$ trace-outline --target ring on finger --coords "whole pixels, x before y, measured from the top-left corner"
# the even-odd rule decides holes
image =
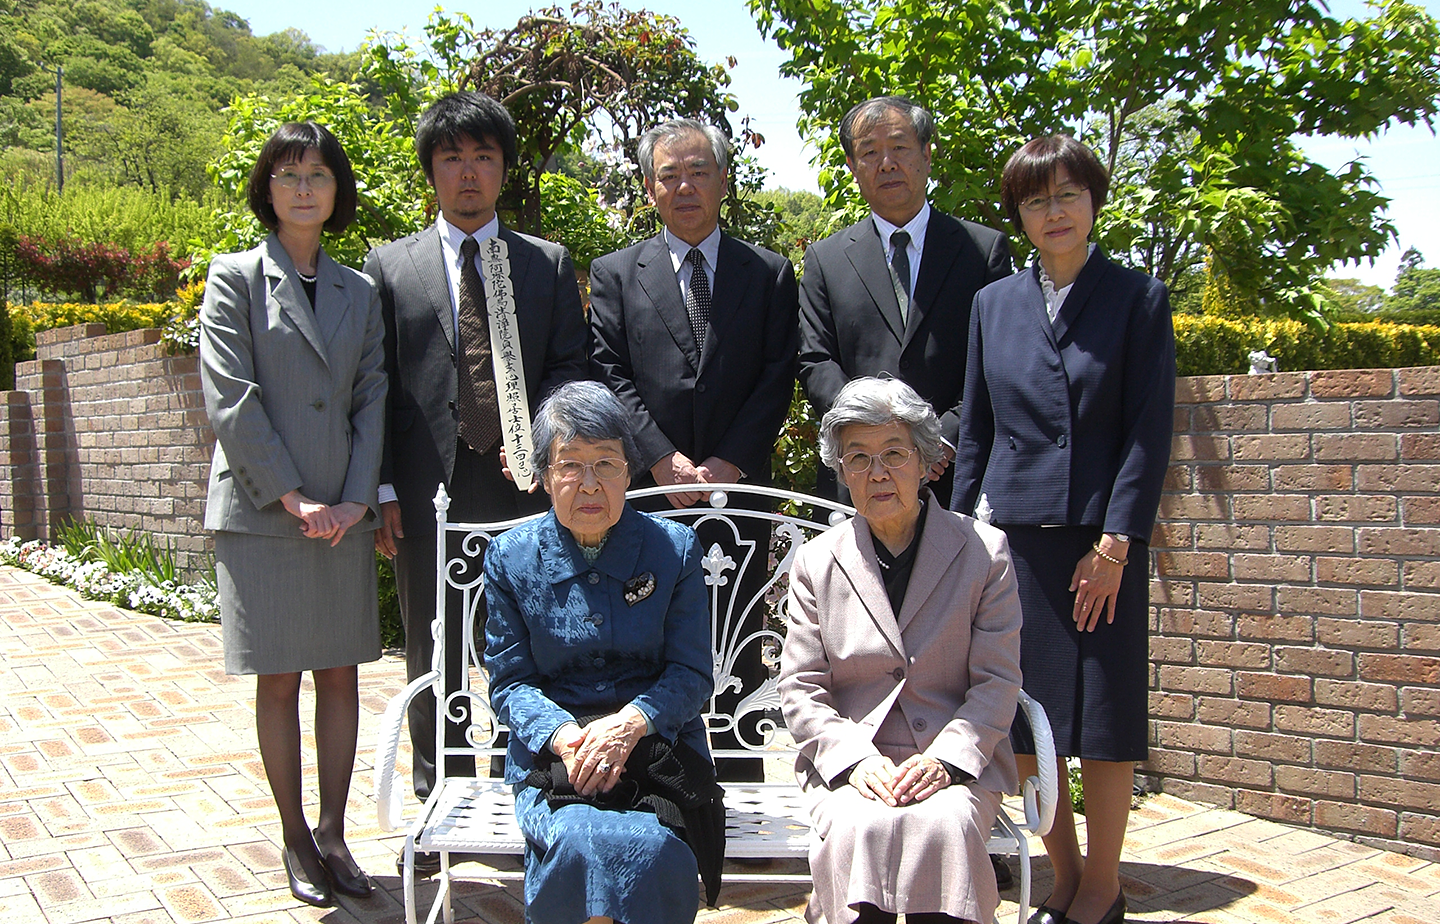
[[[601,762],[598,768],[601,773],[607,774],[611,771],[611,767],[610,763],[606,762]]]

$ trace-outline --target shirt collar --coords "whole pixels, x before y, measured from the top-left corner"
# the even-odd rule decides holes
[[[903,226],[897,226],[872,211],[872,217],[888,256],[891,235],[897,230],[905,230],[910,236],[910,247],[917,253],[923,254],[923,246],[931,209],[927,200],[912,219]]]
[[[678,273],[693,246],[671,234],[666,227],[663,231],[663,236],[671,255],[672,269]],[[712,275],[717,267],[720,230],[718,225],[698,246]]]
[[[472,237],[479,243],[498,235],[500,226],[498,214],[474,233],[468,235],[445,219],[442,214],[437,220],[437,227],[440,233],[443,244],[448,253],[454,253],[457,261],[461,246],[466,237]]]

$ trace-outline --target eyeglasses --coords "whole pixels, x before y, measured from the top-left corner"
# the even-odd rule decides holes
[[[271,179],[283,188],[291,190],[298,188],[303,179],[313,191],[327,189],[335,183],[335,178],[330,172],[317,169],[303,173],[290,169],[283,169],[271,175]]]
[[[851,474],[868,474],[873,468],[874,462],[878,460],[885,469],[897,469],[905,466],[917,450],[897,447],[891,447],[876,455],[858,451],[841,456],[841,462],[844,469]]]
[[[1087,189],[1086,187],[1068,188],[1049,196],[1033,196],[1021,202],[1021,208],[1025,211],[1033,213],[1047,210],[1052,200],[1062,208],[1066,209],[1076,204]]]
[[[577,482],[582,480],[589,471],[600,481],[611,481],[624,477],[628,466],[624,460],[616,458],[603,458],[590,463],[585,463],[573,460],[562,460],[551,463],[549,469],[560,482]]]

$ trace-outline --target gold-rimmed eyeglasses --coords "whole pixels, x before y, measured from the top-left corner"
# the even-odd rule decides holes
[[[586,463],[574,460],[559,460],[550,464],[549,469],[560,482],[574,482],[582,480],[588,472],[592,472],[599,481],[612,481],[625,476],[628,467],[625,460],[617,458],[603,458],[592,462]]]
[[[841,457],[841,462],[844,469],[851,474],[865,474],[870,472],[877,460],[885,469],[897,469],[903,467],[918,450],[898,447],[892,447],[874,455],[860,451],[851,452]]]
[[[1034,196],[1026,199],[1021,203],[1021,207],[1024,211],[1033,213],[1047,210],[1052,200],[1063,209],[1074,206],[1088,189],[1084,187],[1071,187],[1047,196]]]
[[[335,183],[335,178],[331,173],[319,169],[303,172],[290,169],[283,169],[271,175],[271,179],[283,188],[292,190],[298,188],[303,179],[312,190],[327,189]]]

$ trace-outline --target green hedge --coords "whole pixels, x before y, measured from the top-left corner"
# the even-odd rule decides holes
[[[1333,324],[1323,331],[1295,320],[1232,319],[1209,316],[1178,315],[1174,318],[1178,372],[1182,376],[1246,373],[1249,369],[1249,352],[1262,349],[1277,359],[1280,371],[1402,367],[1440,365],[1440,326],[1401,324],[1379,321]]]

